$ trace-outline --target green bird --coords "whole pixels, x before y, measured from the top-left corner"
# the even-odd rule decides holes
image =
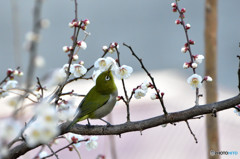
[[[103,72],[98,76],[96,80],[96,84],[87,94],[84,98],[79,105],[77,109],[77,112],[74,119],[71,123],[67,128],[67,130],[73,126],[74,124],[78,122],[87,119],[88,121],[89,126],[90,124],[88,119],[99,119],[105,122],[109,125],[111,124],[104,120],[102,118],[109,114],[113,109],[116,103],[116,98],[118,95],[118,91],[114,81],[114,78],[111,69],[111,65],[108,70]]]

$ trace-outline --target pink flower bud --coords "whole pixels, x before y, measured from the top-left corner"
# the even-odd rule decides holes
[[[91,22],[87,19],[86,19],[81,22],[85,25],[89,25],[90,23]]]
[[[185,27],[187,30],[191,28],[191,26],[188,22],[188,25],[187,23]]]
[[[191,40],[189,40],[189,44],[194,45],[195,43],[195,41]]]
[[[119,101],[124,97],[120,96],[117,96],[116,99],[118,101]]]
[[[183,65],[183,68],[186,69],[190,67],[190,63],[185,62]]]
[[[161,97],[162,97],[166,94],[164,92],[161,92]]]
[[[87,29],[86,25],[82,26],[81,27],[82,30],[86,30]]]
[[[172,10],[173,12],[177,12],[177,8],[173,8]]]
[[[177,23],[177,25],[181,23],[181,21],[180,20],[176,20],[175,23],[176,25]]]
[[[174,3],[171,3],[171,6],[175,8],[176,7],[177,7],[176,3],[172,2]]]
[[[181,13],[185,13],[186,11],[185,7],[184,9],[183,7],[181,10]]]
[[[69,47],[67,46],[63,46],[63,48],[62,48],[64,52],[68,52],[69,51]]]
[[[8,76],[12,74],[13,72],[13,70],[9,68],[7,71],[7,74]]]
[[[188,49],[188,47],[182,47],[181,50],[182,53],[186,53]]]

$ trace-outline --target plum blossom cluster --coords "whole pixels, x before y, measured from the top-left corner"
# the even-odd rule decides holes
[[[86,141],[85,144],[87,150],[89,151],[97,148],[98,144],[97,139],[98,141],[98,137],[97,136],[93,136],[89,139],[85,139],[82,135],[75,134],[73,133],[69,133],[65,135],[65,138],[71,143],[73,143],[73,146],[77,148],[81,146],[81,142]],[[72,151],[72,147],[69,147],[69,150]]]
[[[2,158],[7,155],[8,155],[8,145],[6,145],[20,134],[20,130],[21,130],[23,126],[22,125],[19,121],[13,118],[7,118],[0,121],[0,127],[1,131],[0,136],[0,158]]]
[[[203,79],[200,75],[196,74],[196,68],[197,68],[199,64],[201,64],[204,59],[204,56],[200,54],[193,55],[191,49],[191,45],[194,45],[195,43],[196,42],[188,38],[188,31],[191,27],[191,26],[188,22],[186,25],[184,21],[186,9],[184,8],[180,9],[177,2],[178,1],[171,3],[172,8],[173,12],[177,12],[179,13],[179,17],[176,21],[175,19],[175,24],[180,25],[182,25],[185,31],[187,39],[187,41],[181,49],[181,52],[184,53],[189,52],[190,57],[190,61],[188,62],[184,62],[183,67],[185,69],[192,68],[193,70],[193,75],[190,76],[187,80],[188,83],[193,89],[202,87],[201,86],[204,81],[211,82],[212,80],[213,79],[209,76],[205,76]]]
[[[76,28],[81,28],[82,30],[86,30],[87,29],[87,25],[91,24],[89,23],[91,22],[87,19],[78,21],[79,20],[73,19],[72,22],[69,23],[69,27],[71,28],[78,27]]]
[[[152,88],[154,88],[152,84],[150,82],[146,81],[145,80],[142,84],[133,89],[134,96],[136,99],[140,99],[145,96],[146,96],[147,92],[148,92],[148,88],[154,89]]]
[[[105,52],[114,53],[116,51],[116,47],[118,49],[119,48],[119,44],[115,42],[112,42],[109,47],[105,45],[102,47],[102,50]]]
[[[23,72],[18,69],[16,69],[14,70],[9,68],[7,71],[6,75],[7,75],[5,79],[1,83],[2,86],[0,86],[0,98],[3,97],[5,97],[9,95],[8,91],[12,89],[17,87],[18,83],[19,82],[15,80],[16,75],[17,76],[19,77],[23,76]]]
[[[101,72],[105,71],[111,67],[111,69],[114,73],[117,78],[120,79],[126,79],[130,77],[133,71],[133,68],[129,66],[125,65],[123,65],[119,67],[116,62],[112,57],[108,57],[104,58],[100,58],[95,61],[94,66],[94,67],[98,69],[94,71],[92,77],[95,82],[98,76]]]
[[[60,121],[64,122],[62,121],[72,120],[72,119],[74,116],[76,109],[74,107],[72,102],[70,101],[62,100],[58,102],[57,107],[56,109],[59,121]]]
[[[35,116],[32,120],[28,125],[23,134],[24,137],[29,147],[33,147],[39,144],[46,144],[53,140],[53,138],[57,136],[59,133],[58,122],[58,118],[55,106],[49,104],[45,102],[42,102],[36,107],[35,112]]]

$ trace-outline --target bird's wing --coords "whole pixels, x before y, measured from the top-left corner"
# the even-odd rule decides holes
[[[95,90],[95,87],[93,87],[85,97],[79,105],[78,110],[79,108],[78,118],[80,118],[90,114],[91,113],[95,111],[102,106],[109,100],[110,96],[111,95],[103,95],[99,93]],[[95,91],[94,92],[94,93],[91,92]]]

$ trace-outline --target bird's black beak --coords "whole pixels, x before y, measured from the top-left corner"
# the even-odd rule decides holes
[[[108,71],[110,72],[113,65],[113,64],[109,66]]]

